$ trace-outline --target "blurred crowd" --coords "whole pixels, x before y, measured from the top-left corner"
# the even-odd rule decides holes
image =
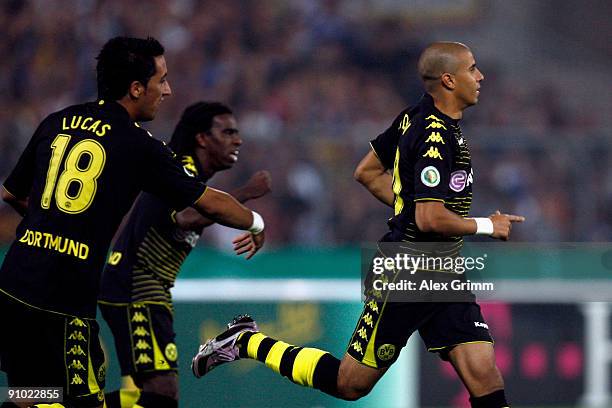
[[[237,0],[215,1],[191,0],[152,0],[137,3],[120,0],[43,1],[7,0],[0,3],[0,128],[0,178],[5,178],[42,117],[69,104],[96,99],[95,57],[104,42],[115,35],[154,36],[164,44],[173,95],[164,101],[157,119],[144,125],[158,138],[167,140],[184,107],[198,100],[220,100],[233,107],[244,141],[237,166],[213,179],[211,185],[228,188],[242,184],[255,170],[268,169],[273,175],[273,193],[252,204],[267,220],[269,242],[273,245],[343,245],[375,240],[386,231],[385,221],[392,212],[369,195],[351,176],[356,165],[369,148],[368,142],[385,129],[404,106],[416,102],[422,92],[415,71],[416,58],[423,47],[436,37],[433,27],[425,28],[393,15],[372,15],[364,10],[350,10],[346,0]],[[496,61],[478,60],[485,77],[479,106],[469,110],[462,126],[471,147],[475,172],[474,214],[485,215],[498,209],[527,216],[528,222],[513,232],[514,239],[525,241],[605,241],[612,237],[612,147],[602,119],[573,100],[571,105],[554,83],[511,81],[502,64]],[[18,219],[8,207],[0,205],[0,243],[11,241]],[[220,227],[206,233],[204,243],[224,242],[228,232]],[[471,44],[478,59],[478,44]]]

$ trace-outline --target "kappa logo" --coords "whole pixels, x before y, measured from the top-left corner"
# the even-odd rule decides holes
[[[144,322],[148,322],[148,319],[140,312],[135,312],[131,320],[133,321],[131,322],[136,322],[140,323]]]
[[[442,129],[447,130],[447,129],[442,123],[436,122],[432,122],[424,129],[431,129],[429,128],[438,129]]]
[[[85,368],[81,362],[81,361],[73,359],[71,363],[68,367],[72,369],[79,370],[85,370]]]
[[[373,319],[369,312],[363,317],[364,322],[368,325],[368,326],[373,327]]]
[[[378,358],[382,361],[387,361],[393,358],[395,354],[396,347],[392,344],[383,344],[378,348],[377,353]]]
[[[80,375],[75,373],[71,381],[70,385],[80,385],[84,384],[84,382]]]
[[[366,341],[368,340],[367,333],[367,332],[364,327],[361,327],[358,331],[359,336]]]
[[[477,327],[484,328],[488,330],[489,328],[489,327],[486,323],[478,322],[474,322],[475,327]]]
[[[433,131],[432,132],[429,136],[425,141],[425,143],[431,142],[432,143],[440,143],[445,144],[445,143],[440,133],[441,132],[437,132]]]
[[[82,332],[78,331],[75,330],[68,338],[69,340],[86,341],[86,339],[83,335]]]
[[[151,346],[149,344],[149,343],[142,339],[140,339],[135,346],[136,349],[141,350],[146,350],[151,349]]]
[[[430,146],[428,150],[422,157],[430,157],[428,158],[443,160],[443,158],[439,151],[437,147]]]
[[[152,363],[153,361],[149,356],[143,353],[140,353],[136,361],[134,362],[137,364],[145,364]]]
[[[351,344],[351,345],[355,351],[359,353],[359,354],[363,354],[363,349],[361,344],[359,341],[355,341],[355,342]]]

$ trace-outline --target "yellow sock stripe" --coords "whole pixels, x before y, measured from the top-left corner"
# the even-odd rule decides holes
[[[257,352],[260,345],[262,341],[266,336],[260,333],[256,333],[250,337],[247,347],[247,354],[249,358],[253,359],[257,359]]]
[[[290,347],[290,345],[281,341],[277,341],[272,347],[268,353],[265,360],[265,365],[270,368],[277,373],[280,373],[280,367],[282,356],[286,349]]]
[[[140,396],[140,389],[121,389],[119,394],[120,398],[120,407],[125,408],[133,407],[138,400]]]
[[[313,378],[315,369],[320,359],[327,352],[314,348],[303,348],[297,355],[293,365],[292,376],[292,381],[298,384],[310,387],[313,387]]]

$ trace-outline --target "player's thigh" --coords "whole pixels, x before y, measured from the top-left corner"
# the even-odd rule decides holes
[[[18,387],[54,387],[63,388],[63,399],[68,403],[84,407],[98,407],[103,400],[103,391],[105,379],[104,355],[99,342],[99,328],[95,320],[66,316],[39,310],[15,302],[11,307],[13,327],[6,334],[9,339],[8,346],[3,355],[3,368],[6,372],[9,386]]]
[[[487,344],[492,344],[493,340],[478,304],[474,302],[458,302],[454,303],[438,303],[438,309],[432,317],[419,328],[419,332],[429,352],[438,353],[443,360],[448,360],[448,356],[449,352],[459,345],[464,344],[482,343]]]
[[[348,345],[347,354],[362,365],[375,369],[388,368],[396,361],[402,348],[406,345],[408,339],[414,331],[427,321],[436,310],[436,304],[409,302],[386,302],[369,299],[364,303],[364,308]]]
[[[136,302],[128,305],[118,305],[100,304],[101,311],[113,334],[117,354],[121,368],[121,375],[131,375],[137,386],[142,389],[141,379],[148,378],[152,373],[176,372],[178,357],[173,326],[173,316],[166,306],[159,304]]]

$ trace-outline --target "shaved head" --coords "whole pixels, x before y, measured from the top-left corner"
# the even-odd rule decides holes
[[[437,80],[445,73],[455,73],[462,54],[471,50],[464,44],[457,42],[435,42],[428,46],[421,54],[418,63],[418,71],[420,76],[424,83],[427,90],[432,89],[437,84],[432,82]]]

